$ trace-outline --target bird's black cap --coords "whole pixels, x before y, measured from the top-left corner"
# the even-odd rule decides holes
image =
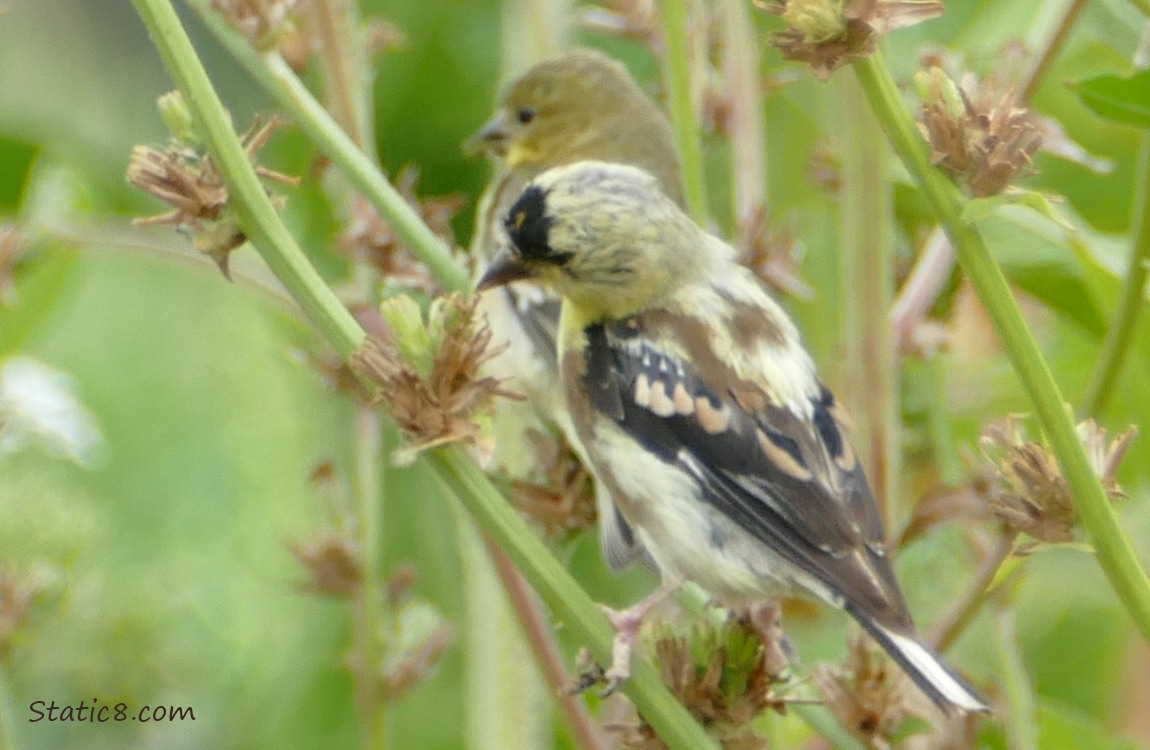
[[[525,259],[548,262],[555,260],[553,251],[548,243],[550,230],[554,220],[546,212],[546,202],[547,192],[539,186],[529,185],[512,206],[504,220],[504,224],[514,248]]]

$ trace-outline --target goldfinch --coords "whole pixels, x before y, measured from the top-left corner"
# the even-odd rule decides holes
[[[552,167],[590,159],[638,166],[657,176],[663,191],[677,203],[684,204],[680,167],[670,123],[660,108],[637,85],[623,65],[598,52],[582,48],[536,65],[508,86],[492,119],[467,143],[468,150],[496,158],[499,170],[480,204],[471,250],[480,274],[506,246],[506,234],[501,227],[502,218],[530,180]],[[493,374],[510,380],[528,395],[536,409],[570,435],[569,425],[557,382],[555,341],[560,305],[555,294],[528,280],[485,293],[480,304],[490,323],[496,344],[508,345],[490,365]],[[618,570],[642,556],[601,487],[596,491],[603,552],[610,566]],[[531,451],[508,449],[518,441],[530,417],[511,407],[496,416],[504,463],[514,461],[517,454],[529,455]],[[510,465],[512,473],[526,469]]]
[[[819,380],[794,324],[727,244],[702,230],[661,190],[655,177],[633,167],[588,161],[553,169],[536,178],[513,204],[505,220],[510,249],[493,264],[479,285],[482,289],[530,277],[563,296],[559,339],[559,369],[571,418],[598,480],[607,487],[633,535],[666,580],[692,579],[726,604],[740,605],[786,594],[803,594],[847,610],[940,709],[950,713],[989,711],[986,702],[918,638],[888,555],[880,515],[832,394]],[[614,664],[611,673],[626,674],[627,665]]]

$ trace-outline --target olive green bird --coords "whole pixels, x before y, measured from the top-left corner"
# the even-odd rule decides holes
[[[597,51],[579,49],[535,65],[508,85],[492,118],[466,145],[467,150],[494,158],[498,170],[480,202],[471,250],[478,277],[486,272],[491,260],[507,250],[509,243],[502,221],[512,204],[535,177],[554,167],[590,160],[636,166],[655,176],[663,192],[674,202],[684,206],[680,164],[670,123],[661,108],[640,88],[622,64]],[[560,428],[575,443],[558,382],[556,338],[561,299],[531,280],[493,289],[484,294],[480,303],[491,325],[496,345],[507,345],[489,367],[492,374],[510,379],[527,395],[537,411]],[[614,569],[628,565],[641,555],[619,514],[601,489],[596,493],[604,555]],[[531,416],[517,413],[497,416],[497,432],[505,445],[513,444]]]

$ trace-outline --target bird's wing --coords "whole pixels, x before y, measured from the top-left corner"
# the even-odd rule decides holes
[[[835,415],[835,404],[829,391],[812,383],[813,399],[800,411],[773,402],[767,392],[735,377],[718,377],[713,352],[705,352],[714,362],[687,361],[679,352],[699,353],[700,337],[689,333],[690,320],[676,321],[663,316],[659,320],[639,318],[586,328],[585,387],[592,407],[661,459],[688,472],[698,480],[703,498],[747,532],[841,596],[844,606],[901,630],[911,628],[910,617],[883,547],[882,525],[867,480]]]

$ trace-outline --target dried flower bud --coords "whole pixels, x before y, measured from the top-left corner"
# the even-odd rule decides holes
[[[223,15],[231,25],[243,34],[256,49],[267,51],[275,48],[290,29],[290,19],[297,0],[212,0],[213,7]]]
[[[1003,423],[988,425],[980,441],[981,450],[996,479],[985,488],[985,498],[993,513],[1010,528],[1027,534],[1040,541],[1054,543],[1071,541],[1074,537],[1076,509],[1068,487],[1056,459],[1041,445],[1026,440],[1015,416],[1011,414]],[[1078,431],[1092,466],[1100,478],[1107,493],[1112,499],[1125,496],[1115,478],[1118,466],[1137,430],[1132,426],[1106,446],[1106,432],[1091,419],[1079,424]]]
[[[740,262],[751,270],[763,281],[776,291],[803,299],[813,299],[813,291],[799,273],[795,234],[788,228],[778,228],[771,220],[767,208],[760,203],[747,221],[740,224],[736,246],[742,249]]]
[[[853,60],[868,56],[876,50],[878,37],[892,30],[934,18],[942,13],[944,5],[936,0],[776,0],[772,3],[756,0],[756,5],[765,11],[782,16],[791,27],[771,35],[770,42],[780,49],[786,59],[801,61],[810,65],[815,76],[825,81],[835,69]]]
[[[355,260],[368,263],[379,271],[382,277],[403,287],[432,295],[440,290],[439,283],[423,263],[419,262],[390,225],[366,200],[357,197],[352,203],[352,215],[338,242],[338,246],[343,253]],[[458,194],[436,197],[420,200],[415,193],[420,173],[413,167],[405,167],[396,178],[396,189],[419,214],[428,227],[450,247],[455,245],[451,222],[466,203],[466,198]]]
[[[1004,191],[1019,174],[1032,170],[1032,154],[1041,146],[1042,137],[1039,125],[1027,109],[1015,106],[1013,90],[1000,91],[993,77],[986,77],[980,84],[971,76],[965,76],[960,86],[937,66],[916,74],[916,84],[923,101],[920,126],[931,146],[933,161],[956,177],[963,177],[976,197],[996,195]]]
[[[308,579],[300,584],[300,588],[311,593],[342,598],[351,598],[362,579],[362,567],[358,541],[348,533],[336,532],[327,532],[309,539],[289,544],[289,550],[308,572]]]
[[[246,237],[228,215],[228,190],[218,169],[212,158],[178,140],[173,140],[165,149],[146,146],[133,147],[127,172],[129,183],[173,206],[173,210],[166,213],[134,220],[134,226],[171,225],[190,231],[195,248],[214,259],[226,277],[230,279],[228,260],[231,252],[246,241]],[[264,123],[257,120],[241,139],[246,152],[252,161],[268,141],[279,120],[273,117]],[[190,122],[180,111],[183,100],[166,94],[161,100],[161,108],[174,127],[182,129]],[[256,165],[256,172],[266,178],[292,185],[298,183],[295,178]]]
[[[815,667],[812,677],[815,683],[825,695],[828,706],[840,724],[870,747],[890,747],[890,740],[906,719],[918,712],[912,703],[915,693],[902,671],[892,667],[887,657],[872,643],[858,632],[852,634],[846,663],[841,665],[820,664]]]
[[[476,301],[465,302],[459,294],[453,294],[433,300],[425,323],[418,305],[412,298],[402,294],[386,300],[380,308],[390,330],[384,335],[370,335],[352,360],[352,367],[380,386],[385,407],[406,435],[409,444],[395,457],[400,461],[411,460],[420,450],[455,441],[475,442],[482,431],[473,420],[494,396],[521,398],[518,394],[503,390],[499,379],[479,375],[483,364],[499,352],[490,348],[491,333],[486,322],[478,317]]]
[[[534,447],[534,474],[527,480],[513,480],[512,503],[517,509],[541,528],[546,537],[558,540],[592,527],[598,518],[591,475],[567,441],[562,438],[555,439],[531,428],[526,437]]]
[[[786,702],[774,690],[778,684],[786,679],[787,662],[777,660],[781,635],[776,619],[771,627],[763,627],[764,623],[748,617],[732,617],[718,629],[706,622],[698,624],[688,635],[677,634],[668,625],[659,626],[654,633],[654,647],[664,680],[687,709],[721,741],[725,748],[766,748],[764,741],[751,732],[748,725],[768,707],[782,712]],[[660,748],[665,747],[645,724],[624,728],[623,745],[629,748]]]

